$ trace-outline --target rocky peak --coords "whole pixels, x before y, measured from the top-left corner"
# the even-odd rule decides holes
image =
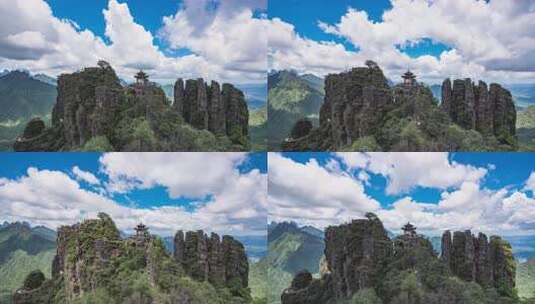
[[[514,298],[515,276],[515,263],[510,244],[495,235],[488,240],[486,234],[480,233],[476,238],[470,231],[456,232],[445,231],[442,237],[442,254],[439,261],[430,241],[426,238],[416,233],[416,228],[409,223],[402,229],[406,232],[391,241],[380,220],[374,214],[368,213],[365,219],[358,219],[346,224],[328,227],[325,232],[325,261],[322,261],[322,277],[315,280],[308,271],[299,272],[294,278],[290,286],[281,294],[282,304],[315,304],[332,303],[353,297],[358,291],[372,289],[386,303],[393,303],[391,295],[398,295],[400,291],[390,288],[393,281],[400,272],[409,275],[416,275],[417,284],[423,286],[430,283],[423,278],[431,274],[443,282],[453,274],[464,281],[480,284],[484,288],[495,288],[501,297]],[[451,294],[453,290],[446,288],[437,292],[437,285],[428,285],[436,292],[443,295],[445,303],[452,303],[448,299],[460,299],[460,294]],[[432,294],[430,298],[423,297],[422,299],[436,299],[436,294]],[[386,294],[380,294],[383,290]]]
[[[209,86],[202,78],[186,80],[185,85],[183,79],[178,79],[175,84],[174,93],[174,107],[179,114],[183,117],[186,122],[198,129],[205,129],[217,135],[226,135],[232,138],[234,136],[248,136],[248,119],[249,113],[243,92],[236,88],[230,84],[223,84],[222,89],[218,82],[212,81]]]
[[[463,232],[457,231],[453,233],[453,238],[451,238],[451,233],[447,230],[442,237],[442,253],[441,257],[447,264],[453,274],[466,281],[474,281],[483,286],[490,287],[494,287],[505,296],[510,296],[515,286],[515,278],[516,266],[509,243],[497,236],[492,236],[489,243],[487,236],[481,232],[476,238],[469,230]]]
[[[57,88],[58,95],[52,114],[52,127],[42,129],[42,124],[37,120],[28,125],[27,131],[18,138],[14,145],[14,151],[66,151],[92,149],[100,150],[137,151],[194,151],[219,148],[226,150],[244,150],[249,148],[248,129],[248,120],[249,114],[243,93],[230,84],[224,84],[222,88],[215,81],[209,86],[201,79],[183,81],[177,80],[174,90],[174,104],[170,105],[163,90],[156,84],[148,81],[148,76],[142,72],[138,73],[136,83],[123,87],[113,68],[106,63],[99,62],[99,67],[86,68],[76,73],[60,75]],[[211,131],[204,132],[190,128],[184,121],[197,129]]]
[[[199,281],[208,281],[216,286],[225,286],[233,290],[241,288],[247,288],[248,284],[248,273],[249,267],[247,258],[243,244],[231,237],[226,235],[221,239],[218,234],[212,233],[210,237],[201,230],[197,231],[189,231],[185,233],[179,230],[175,235],[174,244],[174,259],[181,264],[187,274]]]
[[[336,147],[346,145],[357,139],[371,134],[377,127],[381,120],[383,115],[393,103],[392,95],[387,80],[382,71],[377,65],[373,66],[354,68],[350,71],[338,74],[332,74],[327,76],[325,80],[325,99],[320,112],[320,125],[331,130],[331,138]]]
[[[386,262],[392,253],[392,243],[387,234],[380,220],[373,217],[368,217],[370,218],[353,220],[351,223],[338,226],[332,226],[327,228],[325,234],[325,253],[327,264],[332,276],[332,281],[334,293],[337,298],[346,298],[361,289],[375,286],[377,283],[378,275],[384,271],[386,266]]]
[[[509,140],[515,137],[516,131],[516,109],[510,92],[498,84],[492,83],[488,89],[486,82],[480,81],[475,85],[470,78],[462,80],[460,79],[453,80],[453,87],[450,80],[446,79],[442,85],[442,99],[441,108],[449,115],[453,122],[466,129],[474,129],[483,134],[490,135],[494,135],[500,140]]]

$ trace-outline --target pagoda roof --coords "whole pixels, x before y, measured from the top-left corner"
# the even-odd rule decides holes
[[[136,72],[135,78],[138,79],[148,79],[148,75],[144,72],[140,70],[137,74]]]
[[[408,223],[402,227],[402,230],[407,231],[411,231],[416,230],[416,227],[409,222],[410,223]]]
[[[135,230],[145,230],[147,229],[147,225],[146,227],[143,223],[138,224],[135,228]]]
[[[415,73],[414,75],[409,69],[402,77],[402,78],[407,79],[415,79],[416,77]]]

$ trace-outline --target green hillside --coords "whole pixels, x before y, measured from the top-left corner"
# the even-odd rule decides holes
[[[257,110],[252,111],[250,114],[249,122],[250,136],[250,140],[252,144],[252,150],[257,151],[267,151],[267,108],[265,106]]]
[[[42,227],[31,228],[29,225],[21,223],[13,223],[1,228],[0,231],[0,303],[10,303],[12,292],[23,284],[24,279],[31,271],[39,269],[48,277],[51,277],[51,266],[53,258],[55,254],[55,234],[52,230]]]
[[[37,116],[47,115],[51,110],[56,100],[57,93],[55,86],[42,82],[33,78],[27,73],[18,71],[14,71],[0,78],[0,107],[3,109],[0,113],[0,122],[15,121],[22,119],[27,119]]]
[[[294,223],[281,223],[269,231],[268,240],[268,256],[259,261],[257,267],[268,268],[266,270],[269,284],[268,301],[271,304],[280,303],[280,296],[283,290],[289,286],[295,274],[302,270],[306,269],[313,273],[319,273],[319,268],[320,260],[323,255],[324,245],[323,239],[314,235],[308,233],[306,229],[297,227]]]
[[[516,279],[517,279],[517,283],[518,295],[522,298],[535,298],[535,259],[531,259],[526,262],[518,264]]]
[[[521,152],[522,151],[531,151],[535,150],[535,106],[529,106],[523,110],[518,112],[517,117],[517,124],[516,122],[517,130],[517,134]]]
[[[251,295],[256,303],[266,303],[267,297],[269,291],[272,287],[268,285],[267,276],[268,267],[267,266],[267,260],[268,259],[264,258],[259,261],[255,263],[250,262],[249,276],[249,286],[251,290]]]
[[[269,76],[268,81],[268,101],[269,105],[268,112],[268,144],[271,150],[280,150],[280,143],[288,136],[293,125],[300,119],[307,117],[316,125],[318,121],[318,114],[324,97],[322,82],[321,78],[316,77],[312,75],[306,75],[300,76],[293,72],[289,71],[280,71]]]
[[[0,107],[3,111],[0,111],[0,151],[4,151],[11,150],[12,144],[16,137],[22,133],[26,124],[32,117],[39,116],[49,119],[52,108],[56,100],[57,94],[56,87],[52,85],[33,78],[26,72],[14,71],[0,77]]]

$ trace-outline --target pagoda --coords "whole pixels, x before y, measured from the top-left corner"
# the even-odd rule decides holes
[[[137,240],[143,240],[147,238],[149,236],[148,227],[146,226],[142,223],[140,223],[133,229],[136,231],[135,238]]]
[[[148,75],[144,72],[141,70],[135,75],[136,83],[139,85],[146,85],[148,81]]]
[[[403,75],[402,76],[403,80],[403,84],[406,86],[413,86],[416,82],[416,75],[414,74],[409,70],[407,70],[407,72]]]
[[[402,228],[405,236],[413,237],[417,235],[416,232],[416,227],[409,222],[404,226]]]

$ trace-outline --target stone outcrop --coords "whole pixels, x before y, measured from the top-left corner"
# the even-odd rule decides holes
[[[337,298],[346,298],[361,289],[375,286],[378,278],[378,274],[384,271],[388,257],[392,254],[392,243],[387,234],[380,220],[375,217],[369,217],[371,218],[354,220],[349,224],[331,227],[328,227],[325,233],[325,254],[329,269],[332,275],[333,290]]]
[[[221,241],[216,233],[209,238],[202,232],[177,233],[175,240],[175,258],[168,254],[162,240],[150,234],[147,227],[142,224],[135,227],[135,235],[123,239],[111,218],[101,212],[98,219],[90,219],[74,225],[59,227],[57,237],[57,252],[52,264],[52,278],[47,280],[25,285],[13,295],[14,303],[23,304],[52,303],[54,299],[62,298],[65,303],[76,303],[86,296],[94,296],[96,291],[105,291],[110,297],[110,302],[155,303],[160,296],[165,296],[169,303],[189,303],[193,304],[212,303],[212,299],[218,299],[220,290],[224,295],[224,299],[230,298],[227,303],[246,303],[250,297],[248,288],[248,264],[243,244],[226,235]],[[148,292],[134,297],[124,296],[136,288],[129,285],[133,280],[140,281],[158,291],[157,293]],[[206,282],[195,282],[190,278]]]
[[[185,82],[181,79],[176,80],[174,91],[174,100],[173,107],[181,114],[185,121],[198,129],[205,129],[217,135],[238,136],[248,136],[248,109],[243,92],[236,88],[230,84],[223,84],[222,89],[218,82],[212,81],[209,86],[202,78],[199,79],[190,79]]]
[[[46,128],[41,120],[32,120],[27,126],[26,131],[17,138],[13,146],[15,151],[110,151],[146,152],[157,151],[210,151],[216,149],[226,151],[249,150],[248,128],[249,113],[243,92],[228,84],[224,84],[221,89],[218,83],[214,82],[209,86],[201,79],[184,81],[180,79],[176,81],[174,92],[174,101],[171,105],[160,86],[148,80],[148,76],[142,72],[138,73],[136,83],[123,87],[113,68],[107,64],[97,67],[86,68],[76,73],[61,75],[58,79],[58,96],[52,111],[51,127]]]
[[[201,230],[185,232],[179,231],[175,234],[174,245],[174,257],[176,261],[180,263],[188,275],[199,281],[208,281],[216,286],[221,286],[247,288],[248,284],[248,273],[249,267],[247,258],[243,244],[236,240],[230,236],[225,236],[221,239],[217,234],[212,233],[210,237]]]
[[[442,239],[442,252],[441,257],[449,267],[453,274],[466,281],[473,281],[485,287],[494,287],[506,292],[512,292],[515,287],[515,263],[510,244],[499,237],[493,235],[490,239],[490,242],[485,234],[481,233],[476,237],[469,230],[464,232],[453,232],[453,240],[449,231],[444,232]]]
[[[415,76],[409,72],[404,75],[413,75],[402,83],[390,87],[380,67],[372,63],[365,67],[357,67],[343,73],[328,75],[325,80],[325,93],[324,102],[319,113],[320,126],[308,132],[298,133],[302,137],[289,136],[280,144],[283,151],[335,151],[340,150],[379,151],[430,151],[513,150],[518,149],[516,135],[516,109],[510,92],[497,84],[488,85],[481,81],[475,85],[470,79],[444,80],[442,87],[442,103],[439,105],[429,87],[416,81]],[[482,136],[474,132],[466,132],[457,127],[467,130],[477,130]]]
[[[498,84],[492,83],[488,89],[486,82],[480,81],[476,86],[469,77],[463,80],[459,79],[453,81],[453,87],[450,80],[446,79],[442,85],[442,100],[441,107],[450,117],[453,122],[466,129],[474,129],[485,135],[494,135],[500,138],[514,137],[516,133],[516,109],[510,92]]]
[[[366,288],[372,288],[379,283],[380,275],[385,272],[389,259],[393,253],[393,244],[383,226],[382,222],[373,214],[367,214],[367,219],[357,219],[348,224],[328,227],[325,232],[325,257],[327,269],[321,280],[310,280],[309,275],[306,271],[299,273],[292,283],[291,287],[285,290],[281,298],[283,303],[327,303],[328,299],[341,299],[348,298],[359,290]]]
[[[378,127],[385,114],[393,103],[392,93],[388,85],[388,82],[381,69],[376,66],[354,68],[350,71],[339,74],[332,74],[327,76],[325,82],[325,99],[320,111],[320,127],[330,130],[330,136],[335,146],[344,146],[361,137],[373,134]]]
[[[58,92],[57,101],[52,112],[52,127],[48,129],[41,128],[40,132],[25,133],[18,139],[14,146],[16,151],[51,151],[82,146],[90,139],[97,136],[109,136],[113,129],[113,123],[123,96],[123,89],[115,72],[110,66],[106,68],[87,68],[77,73],[60,75],[58,79]],[[48,146],[44,147],[45,143],[42,138],[46,139]]]
[[[374,214],[368,213],[365,219],[354,219],[351,223],[328,227],[325,232],[325,258],[321,279],[316,279],[306,270],[297,273],[292,282],[290,287],[284,290],[281,296],[281,304],[315,304],[336,303],[348,299],[361,290],[374,290],[381,299],[387,303],[398,295],[400,291],[387,284],[399,284],[396,277],[401,272],[415,274],[416,284],[420,286],[422,303],[433,303],[437,299],[442,299],[441,303],[472,303],[459,301],[460,294],[453,294],[450,288],[441,289],[434,285],[427,285],[433,292],[422,286],[431,283],[424,280],[431,275],[438,282],[443,282],[453,274],[465,282],[474,282],[485,288],[495,288],[500,297],[514,298],[515,276],[515,262],[510,244],[496,236],[491,237],[489,242],[486,235],[481,233],[476,237],[469,231],[452,233],[446,230],[442,237],[442,246],[441,263],[429,240],[415,231],[415,227],[409,224],[404,227],[404,233],[391,240],[379,219]]]
[[[313,125],[311,121],[307,119],[301,119],[296,122],[296,123],[292,129],[290,134],[291,138],[301,138],[309,134],[312,129],[313,129]]]

